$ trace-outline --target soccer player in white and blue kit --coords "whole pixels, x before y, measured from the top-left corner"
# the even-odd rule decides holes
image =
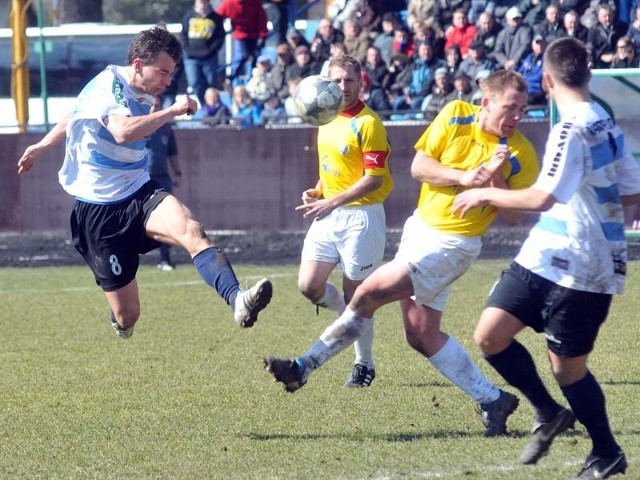
[[[532,187],[518,191],[501,190],[490,188],[468,190],[458,195],[453,208],[462,215],[488,204],[498,207],[542,212],[510,268],[505,271],[490,295],[475,333],[475,340],[488,362],[507,382],[521,391],[534,406],[536,417],[530,441],[519,456],[522,464],[534,464],[545,454],[556,436],[574,425],[576,419],[584,425],[592,440],[592,449],[576,479],[603,479],[626,471],[627,461],[610,428],[603,391],[588,367],[587,362],[600,328],[606,319],[613,295],[622,293],[625,281],[627,253],[623,208],[640,202],[640,168],[626,147],[623,134],[603,108],[592,100],[589,93],[590,74],[587,49],[579,40],[564,37],[551,43],[545,53],[543,64],[543,77],[551,97],[557,104],[562,120],[551,129],[540,175]],[[552,372],[571,409],[563,407],[550,394],[538,374],[531,355],[515,337],[525,326],[545,335]]]
[[[150,178],[146,168],[147,158],[145,147],[147,137],[177,116],[195,112],[197,105],[195,100],[185,96],[167,109],[149,113],[154,99],[170,84],[172,74],[182,55],[182,48],[178,39],[165,29],[157,27],[140,32],[129,48],[126,67],[110,65],[87,84],[78,97],[72,112],[52,129],[41,141],[28,147],[18,162],[18,173],[22,174],[30,170],[43,153],[66,138],[65,159],[59,174],[60,185],[76,199],[71,217],[71,227],[74,244],[93,272],[97,283],[104,291],[110,307],[112,325],[121,338],[129,338],[140,315],[140,303],[136,278],[140,255],[158,247],[163,243],[184,247],[192,258],[194,265],[204,281],[216,290],[233,310],[235,319],[241,327],[252,327],[259,313],[269,302],[273,291],[270,280],[262,279],[246,292],[241,289],[231,266],[224,255],[206,235],[203,228],[185,205]]]

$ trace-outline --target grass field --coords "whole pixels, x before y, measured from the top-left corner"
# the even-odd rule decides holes
[[[474,403],[450,384],[405,344],[397,304],[382,308],[377,316],[375,351],[377,377],[371,388],[360,390],[342,389],[354,359],[351,348],[314,374],[306,387],[293,394],[286,394],[261,367],[263,355],[293,356],[303,352],[334,317],[324,310],[316,317],[314,308],[297,293],[295,266],[255,267],[242,265],[235,268],[243,284],[267,275],[272,278],[275,290],[273,301],[254,328],[243,331],[236,326],[227,305],[200,282],[192,267],[183,266],[168,274],[151,267],[140,268],[139,280],[143,314],[132,340],[118,340],[109,324],[106,301],[85,267],[25,269],[0,269],[0,479],[432,479],[567,479],[576,474],[591,445],[582,426],[558,439],[549,454],[534,467],[519,466],[517,458],[527,439],[532,421],[532,410],[525,401],[510,420],[510,436],[486,440]],[[627,293],[615,301],[590,365],[605,389],[613,429],[631,464],[625,479],[640,479],[640,363],[637,358],[640,340],[640,263],[631,263]],[[508,261],[480,261],[455,285],[444,319],[445,329],[463,344],[488,376],[502,386],[502,382],[481,358],[472,343],[472,333],[488,289]],[[521,337],[538,361],[544,378],[550,381],[542,338],[527,334]]]

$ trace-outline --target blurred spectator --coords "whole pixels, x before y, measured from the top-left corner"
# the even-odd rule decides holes
[[[252,99],[259,104],[263,104],[273,95],[275,95],[275,91],[272,91],[270,84],[270,74],[272,66],[270,56],[262,54],[257,58],[256,65],[252,71],[252,75],[246,85],[247,92]]]
[[[251,126],[260,124],[260,109],[253,101],[249,95],[244,85],[239,85],[234,87],[232,95],[231,115],[230,124],[244,128]]]
[[[381,118],[385,118],[391,110],[391,106],[386,93],[381,86],[373,86],[373,85],[369,77],[365,71],[361,71],[361,79],[362,77],[360,97],[371,109],[380,114]]]
[[[575,11],[571,10],[564,14],[563,23],[564,28],[560,35],[570,36],[577,39],[581,41],[586,44],[588,40],[588,29],[580,23],[579,15]]]
[[[598,22],[598,12],[601,5],[609,5],[612,10],[612,19],[614,18],[617,10],[618,0],[585,0],[586,9],[576,11],[581,12],[581,16],[580,20],[583,25],[589,29],[595,26]]]
[[[476,36],[476,40],[480,40],[484,43],[487,55],[494,51],[498,34],[503,28],[497,21],[496,23],[494,16],[490,13],[485,11],[480,16],[478,23],[478,28]]]
[[[394,53],[391,58],[389,68],[389,74],[387,77],[384,88],[388,95],[391,103],[397,98],[403,95],[405,86],[409,82],[408,78],[411,74],[411,61],[409,57],[402,53]]]
[[[570,11],[575,11],[579,17],[582,15],[589,5],[590,0],[555,0],[555,2],[559,7],[562,15],[563,15]]]
[[[287,83],[289,91],[289,96],[286,97],[284,103],[285,114],[287,118],[287,123],[292,124],[299,124],[303,122],[295,110],[294,105],[294,94],[297,87],[301,80],[302,79],[299,77],[289,79]]]
[[[200,115],[202,122],[210,126],[223,125],[227,123],[231,115],[229,109],[221,100],[220,92],[217,88],[210,87],[205,92],[204,101],[201,107],[201,115]]]
[[[634,9],[632,10],[631,21],[629,28],[626,35],[630,37],[633,41],[636,52],[640,49],[640,4]]]
[[[484,43],[480,40],[477,39],[469,45],[468,56],[464,59],[463,59],[458,68],[458,71],[467,74],[471,79],[475,79],[477,73],[482,70],[487,70],[492,72],[498,69],[499,67],[495,60],[487,56]]]
[[[382,0],[349,0],[355,2],[356,5],[352,19],[356,20],[364,31],[371,35],[379,31],[380,27],[381,17],[383,13],[383,9]]]
[[[343,55],[347,54],[347,50],[343,43],[336,42],[331,45],[331,54],[330,58],[326,60],[322,66],[320,71],[320,75],[328,77],[328,69],[331,59],[337,56]]]
[[[288,79],[294,78],[305,78],[319,73],[319,67],[317,63],[312,60],[310,53],[309,47],[303,45],[296,47],[294,54],[294,63],[287,69]]]
[[[264,125],[271,124],[282,124],[287,123],[287,117],[284,106],[280,99],[274,94],[265,101],[260,112],[260,124]]]
[[[471,103],[475,105],[480,105],[481,103],[483,93],[482,89],[485,82],[488,77],[492,72],[488,70],[481,70],[476,73],[474,80],[475,85],[474,88],[474,92],[471,99]]]
[[[468,23],[475,25],[477,24],[479,20],[480,14],[486,11],[492,12],[494,5],[492,1],[488,2],[484,0],[471,0],[467,18]]]
[[[395,14],[387,11],[382,17],[382,31],[375,37],[373,45],[379,49],[383,61],[388,65],[393,51],[394,33],[396,28],[400,27],[400,23]]]
[[[411,58],[414,54],[414,44],[408,31],[405,27],[401,26],[394,31],[394,37],[392,49],[392,55],[396,53],[402,53],[406,55]]]
[[[434,21],[437,0],[408,0],[407,5],[407,24],[413,28],[413,25],[417,22],[427,25],[432,25]]]
[[[207,0],[195,0],[193,8],[184,15],[182,22],[181,40],[183,47],[184,56],[183,60],[187,82],[202,105],[205,90],[210,87],[219,88],[218,71],[218,54],[224,43],[225,33],[222,17],[213,10]]]
[[[244,81],[247,81],[251,74],[252,69],[268,35],[267,19],[265,11],[260,0],[222,0],[216,11],[222,17],[231,19],[231,36],[233,40],[233,70],[231,78],[233,86],[243,83],[240,77],[244,77]]]
[[[313,60],[317,62],[322,63],[329,59],[331,55],[331,44],[344,41],[344,35],[341,31],[334,28],[328,18],[324,18],[319,21],[318,27],[313,39],[312,38],[310,49]]]
[[[446,69],[441,67],[437,69],[434,74],[434,83],[429,94],[424,99],[420,107],[425,120],[429,122],[433,121],[442,108],[449,102],[448,95],[452,92],[453,88],[450,76]]]
[[[445,55],[445,66],[451,78],[455,78],[454,77],[462,60],[459,47],[457,45],[453,45],[446,50]]]
[[[523,15],[523,23],[535,29],[545,18],[545,9],[549,4],[549,0],[521,0],[514,4]]]
[[[351,19],[344,22],[344,33],[345,37],[343,42],[349,54],[361,63],[365,61],[367,48],[373,43],[367,31],[364,31],[359,21]]]
[[[474,93],[474,89],[471,83],[472,81],[470,77],[466,74],[462,72],[457,72],[454,77],[453,86],[453,90],[448,94],[446,98],[447,102],[457,100],[461,100],[467,102],[471,102]]]
[[[618,39],[616,46],[616,51],[610,64],[610,68],[638,68],[640,65],[639,61],[640,57],[637,56],[635,47],[631,38],[627,36],[623,36]]]
[[[517,7],[512,7],[506,12],[505,17],[507,25],[498,35],[495,48],[490,55],[505,69],[517,69],[521,61],[531,50],[531,43],[533,36],[533,32],[530,26],[523,24],[522,14]]]
[[[362,69],[367,75],[369,81],[372,87],[382,87],[385,83],[386,76],[388,75],[388,69],[380,54],[379,48],[372,46],[367,49],[367,52],[365,61],[362,65]]]
[[[544,37],[540,34],[536,34],[531,44],[532,52],[525,57],[517,70],[527,81],[528,85],[528,105],[545,105],[547,102],[547,97],[542,87],[542,74],[543,56],[547,43]]]
[[[310,43],[306,39],[303,33],[298,30],[292,25],[287,31],[286,40],[290,47],[293,52],[298,46],[305,46],[310,47]]]
[[[477,26],[468,23],[467,12],[463,9],[458,9],[453,13],[452,22],[452,26],[447,32],[445,36],[446,40],[444,47],[446,52],[451,47],[455,45],[458,46],[461,56],[465,57],[467,54],[469,44],[473,41],[477,33]]]
[[[434,73],[437,68],[445,67],[444,61],[433,56],[433,49],[430,43],[423,43],[418,46],[418,55],[412,62],[410,66],[410,74],[407,79],[408,83],[405,86],[402,96],[397,97],[392,104],[393,110],[406,110],[404,109],[418,110],[427,94],[430,93],[434,80]]]
[[[445,33],[445,37],[449,29],[453,24],[453,16],[455,11],[461,9],[468,12],[471,3],[470,0],[438,0],[436,3],[436,7],[434,15],[434,23]]]
[[[294,62],[292,52],[288,44],[286,43],[281,43],[276,48],[276,60],[274,65],[272,66],[268,81],[270,89],[282,100],[288,96],[289,94],[287,83],[287,71]]]
[[[545,10],[545,18],[534,30],[534,32],[543,36],[547,44],[558,38],[565,36],[564,26],[560,16],[560,11],[557,5],[551,3]]]
[[[626,34],[628,27],[624,22],[617,21],[615,17],[615,12],[612,6],[608,4],[601,4],[597,10],[597,24],[589,29],[587,46],[592,56],[592,68],[608,68],[616,52],[617,40]]]
[[[267,20],[271,22],[272,26],[272,33],[275,35],[277,43],[281,43],[286,41],[286,34],[289,22],[289,0],[263,0],[263,7],[267,16]]]

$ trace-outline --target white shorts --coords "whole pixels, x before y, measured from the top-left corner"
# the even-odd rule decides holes
[[[337,208],[327,217],[313,222],[308,231],[305,238],[301,256],[302,260],[311,260],[336,264],[340,263],[344,275],[351,280],[359,281],[364,279],[378,267],[383,259],[386,240],[386,222],[383,204]]]
[[[449,286],[467,271],[474,259],[479,255],[483,241],[480,236],[469,237],[441,232],[425,224],[416,210],[413,215],[407,219],[405,223],[398,251],[395,258],[400,261],[406,263],[414,290],[414,298],[417,304],[428,306],[439,311],[444,311],[449,292]]]

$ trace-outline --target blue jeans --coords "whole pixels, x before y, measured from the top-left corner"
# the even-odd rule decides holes
[[[217,55],[202,60],[185,57],[184,62],[185,73],[188,85],[193,89],[193,92],[197,97],[201,105],[204,104],[204,94],[207,88],[212,87],[219,88],[218,75],[218,62]]]
[[[252,69],[255,65],[256,60],[259,53],[257,45],[258,41],[257,39],[242,39],[244,40],[233,39],[232,80],[232,86],[234,86],[245,84],[251,77]]]

